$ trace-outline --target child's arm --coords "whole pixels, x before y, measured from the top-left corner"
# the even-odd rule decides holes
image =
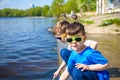
[[[91,41],[90,46],[91,48],[96,49],[97,49],[98,43],[94,41]]]
[[[87,46],[91,47],[93,49],[97,49],[98,43],[96,41],[90,40],[86,40],[84,44]]]
[[[67,80],[69,76],[69,71],[68,73],[67,66],[66,68],[60,77],[60,79],[58,80]]]
[[[53,79],[55,79],[63,68],[64,68],[66,64],[63,60],[62,63],[55,73],[54,74]]]
[[[107,64],[101,64],[91,65],[87,66],[89,67],[89,70],[100,71],[101,71],[105,70],[109,68],[109,63],[105,63]]]
[[[82,71],[87,70],[97,71],[101,71],[105,70],[109,68],[109,63],[107,59],[103,56],[102,55],[101,53],[95,50],[92,54],[87,57],[88,61],[92,64],[89,65],[77,63],[76,66],[76,68],[82,68]]]
[[[109,63],[103,64],[99,64],[89,65],[77,63],[75,67],[78,69],[81,68],[83,69],[80,71],[88,70],[97,71],[101,71],[105,70],[109,68]]]

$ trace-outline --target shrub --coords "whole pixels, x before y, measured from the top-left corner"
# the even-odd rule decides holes
[[[120,26],[120,19],[117,18],[113,19],[103,20],[101,25],[98,26],[107,26],[113,24],[117,24],[115,25]]]

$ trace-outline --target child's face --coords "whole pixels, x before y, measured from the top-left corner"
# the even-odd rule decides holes
[[[74,50],[78,52],[81,51],[84,45],[85,39],[86,41],[86,36],[81,35],[81,33],[79,33],[73,36],[67,35],[66,41],[67,41],[69,46]]]

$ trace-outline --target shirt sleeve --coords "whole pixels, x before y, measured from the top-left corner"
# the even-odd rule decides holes
[[[75,66],[75,57],[74,53],[71,53],[71,54],[68,61],[68,65],[67,65],[70,72]]]
[[[89,58],[89,60],[91,63],[92,64],[104,64],[108,63],[108,61],[99,51],[95,50],[96,51],[92,52]]]

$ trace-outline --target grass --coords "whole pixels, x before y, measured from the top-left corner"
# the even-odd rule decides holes
[[[115,29],[115,32],[119,32],[120,30],[119,29]]]
[[[86,20],[80,20],[81,23],[92,24],[94,23],[94,21]]]
[[[102,27],[107,26],[113,24],[117,24],[115,25],[120,26],[120,19],[116,18],[112,19],[103,20],[101,25],[98,25]]]

